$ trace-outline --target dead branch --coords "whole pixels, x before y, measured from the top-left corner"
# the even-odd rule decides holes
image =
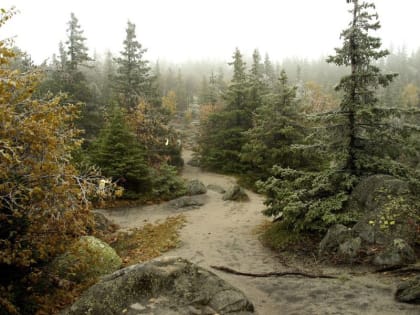
[[[318,278],[333,279],[337,279],[337,276],[318,274],[312,274],[300,271],[294,271],[278,272],[256,273],[242,272],[223,266],[217,266],[211,265],[210,267],[214,269],[233,274],[237,275],[253,277],[271,277],[294,276],[298,276],[310,278]]]

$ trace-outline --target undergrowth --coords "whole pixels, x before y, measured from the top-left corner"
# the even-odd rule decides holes
[[[123,261],[124,266],[127,266],[152,259],[173,248],[177,247],[179,240],[179,231],[184,225],[186,221],[184,214],[172,217],[168,217],[164,222],[153,224],[149,223],[141,228],[136,228],[126,232],[120,232],[109,241],[111,246],[114,248]]]

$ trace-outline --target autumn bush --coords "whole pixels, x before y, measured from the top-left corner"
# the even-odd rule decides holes
[[[10,67],[15,55],[11,48],[11,42],[3,39],[0,43],[0,267],[0,313],[33,313],[26,308],[36,307],[27,301],[35,289],[44,265],[57,255],[62,252],[67,244],[81,235],[87,234],[91,229],[91,223],[89,196],[95,192],[99,174],[93,171],[82,176],[72,164],[71,152],[80,146],[79,133],[73,123],[78,114],[78,108],[70,104],[64,104],[61,96],[48,96],[42,99],[33,99],[33,93],[40,81],[41,74],[35,70],[23,73]],[[13,16],[14,11],[0,10],[0,27]]]

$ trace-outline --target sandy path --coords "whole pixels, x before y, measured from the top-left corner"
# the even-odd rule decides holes
[[[351,280],[312,279],[293,277],[269,278],[255,278],[234,275],[212,270],[218,275],[243,291],[255,305],[257,313],[261,315],[292,314],[300,315],[329,314],[370,314],[375,315],[420,314],[420,307],[395,302],[393,296],[395,285],[392,280],[371,276],[347,276]],[[257,239],[253,231],[264,219],[260,211],[264,208],[262,197],[249,191],[250,201],[242,203],[223,201],[219,193],[209,190],[206,204],[199,209],[184,212],[188,222],[181,232],[182,246],[165,254],[169,256],[181,256],[207,268],[211,265],[222,265],[242,271],[253,272],[283,271],[287,270],[273,252],[263,247]],[[138,227],[145,223],[163,219],[174,213],[163,205],[138,208],[110,210],[104,212],[107,216],[123,228]],[[216,184],[226,188],[234,183],[234,179],[227,176],[203,172],[197,168],[186,165],[182,175],[188,179],[198,179],[206,185]],[[187,162],[192,152],[186,151],[184,157]],[[338,270],[328,270],[339,275],[346,271]]]

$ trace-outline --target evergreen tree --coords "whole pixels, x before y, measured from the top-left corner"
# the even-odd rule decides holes
[[[85,44],[86,39],[83,35],[83,31],[74,13],[71,13],[70,21],[68,23],[68,27],[67,31],[68,35],[68,38],[66,42],[67,46],[67,53],[69,57],[67,62],[68,64],[68,69],[72,71],[76,71],[79,66],[91,60],[87,53],[88,49]]]
[[[237,48],[233,57],[233,62],[229,63],[233,66],[233,77],[225,95],[226,107],[219,112],[212,113],[208,117],[202,124],[199,146],[202,166],[224,172],[239,173],[243,172],[245,168],[244,164],[240,162],[240,151],[245,142],[245,138],[243,132],[249,129],[252,125],[252,115],[253,111],[248,102],[249,88],[246,72],[245,63],[240,52]]]
[[[140,194],[150,191],[150,183],[149,168],[146,162],[146,155],[145,150],[138,142],[135,135],[128,126],[122,110],[117,106],[112,109],[110,119],[107,125],[102,129],[98,138],[92,145],[90,153],[91,161],[101,168],[102,172],[125,188],[124,196],[127,198],[138,198]]]
[[[278,165],[284,168],[302,168],[304,165],[299,151],[292,148],[292,145],[301,142],[304,136],[304,126],[299,122],[298,115],[298,102],[296,98],[296,88],[289,86],[286,73],[282,71],[275,88],[271,94],[266,96],[264,104],[257,109],[253,119],[253,127],[244,133],[248,142],[243,146],[241,157],[244,162],[250,164],[251,178],[266,180],[270,174],[270,170],[274,165]]]
[[[336,89],[344,93],[338,114],[345,116],[344,125],[339,126],[341,133],[334,145],[336,150],[342,153],[344,157],[343,169],[353,175],[361,176],[369,172],[387,171],[380,165],[384,165],[383,145],[389,145],[386,140],[382,139],[381,144],[377,142],[384,133],[390,133],[389,125],[384,125],[381,119],[383,114],[377,104],[376,90],[381,86],[386,87],[393,79],[396,74],[382,74],[379,68],[373,62],[388,55],[388,50],[381,50],[381,40],[370,35],[369,31],[377,31],[380,27],[377,14],[373,11],[375,6],[366,2],[360,4],[358,0],[353,0],[352,21],[347,29],[342,32],[343,46],[336,49],[336,55],[329,57],[327,61],[336,65],[350,68],[351,73],[343,77]]]
[[[130,110],[134,109],[137,105],[140,99],[144,99],[148,100],[154,97],[153,88],[153,79],[150,72],[150,68],[148,65],[148,61],[144,60],[143,56],[146,51],[136,39],[136,25],[128,21],[126,32],[126,37],[123,43],[124,49],[120,52],[121,57],[117,58],[116,61],[118,65],[117,74],[115,77],[115,89],[118,94],[121,106]]]
[[[377,59],[387,56],[388,52],[380,49],[380,39],[370,35],[369,32],[380,27],[377,14],[373,13],[374,5],[364,2],[360,5],[358,0],[353,0],[352,20],[348,28],[342,32],[343,46],[336,49],[336,55],[328,58],[328,62],[333,62],[340,66],[345,66],[350,70],[350,74],[343,77],[337,87],[343,94],[340,109],[320,115],[326,129],[317,128],[310,146],[299,146],[309,148],[314,153],[318,152],[325,159],[315,170],[293,169],[276,166],[272,169],[273,176],[261,184],[261,188],[267,193],[267,215],[281,215],[285,228],[300,231],[324,231],[334,223],[351,223],[357,220],[359,214],[350,212],[345,206],[353,187],[364,176],[377,173],[382,173],[400,176],[408,176],[407,168],[393,158],[391,152],[401,150],[410,151],[410,144],[407,140],[411,129],[401,120],[397,123],[391,123],[397,116],[390,116],[395,110],[382,107],[377,104],[376,90],[382,86],[387,86],[395,76],[394,74],[382,74],[380,70],[374,63]]]

